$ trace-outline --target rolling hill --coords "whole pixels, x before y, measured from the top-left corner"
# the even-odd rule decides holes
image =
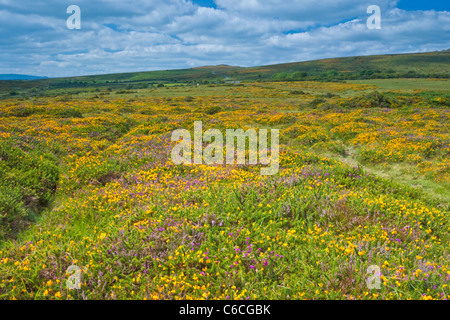
[[[29,80],[44,79],[48,77],[33,76],[29,75],[15,74],[0,74],[0,80]]]
[[[104,87],[133,89],[165,84],[192,84],[225,83],[229,81],[299,81],[303,80],[316,81],[331,81],[373,79],[416,78],[450,78],[450,50],[435,52],[407,54],[365,56],[336,58],[253,67],[244,67],[223,65],[213,66],[208,66],[186,69],[124,73],[34,80],[0,81],[0,97],[5,98],[16,94],[35,95],[40,91],[56,90],[69,88]]]

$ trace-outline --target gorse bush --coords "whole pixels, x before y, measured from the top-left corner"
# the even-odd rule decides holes
[[[218,113],[222,111],[221,107],[217,106],[210,106],[212,107],[208,107],[205,111],[206,114],[212,115]]]
[[[356,98],[348,100],[348,104],[346,105],[350,108],[387,108],[391,107],[392,103],[390,99],[386,96],[380,93],[375,91],[376,92],[369,93]]]
[[[2,236],[11,235],[20,230],[20,227],[26,225],[26,220],[28,217],[38,213],[50,203],[56,190],[59,177],[59,171],[56,158],[51,153],[45,152],[43,147],[35,142],[29,144],[25,141],[18,138],[0,139],[0,194],[1,209],[0,213],[2,222],[0,226]]]
[[[19,187],[0,185],[0,240],[13,236],[23,229],[27,224],[27,220],[28,214],[24,206],[23,201],[23,196],[20,191]]]
[[[313,99],[313,100],[309,102],[309,106],[314,108],[326,102],[326,100],[322,98],[317,98]]]
[[[82,156],[67,164],[67,177],[64,181],[64,184],[60,187],[67,191],[71,191],[79,189],[88,184],[101,184],[103,185],[111,181],[120,176],[122,168],[120,161],[114,158],[104,158],[100,156]]]
[[[83,116],[80,110],[78,110],[74,108],[63,108],[65,109],[60,109],[55,111],[55,115],[60,117],[63,118],[82,118]]]

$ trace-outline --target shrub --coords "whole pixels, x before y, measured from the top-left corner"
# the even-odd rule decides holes
[[[28,217],[37,214],[50,203],[56,190],[59,177],[59,170],[56,164],[57,161],[53,154],[46,152],[43,146],[38,145],[37,143],[29,144],[16,138],[9,138],[0,141],[0,219],[1,223],[0,230],[0,237],[11,236],[20,230],[23,226],[27,224]]]
[[[27,117],[35,113],[37,111],[31,107],[23,106],[18,106],[12,110],[12,115],[18,117]]]
[[[60,117],[63,118],[81,118],[83,117],[82,113],[78,110],[74,108],[66,108],[64,109],[60,109],[55,112],[55,115]]]
[[[290,127],[285,130],[283,136],[290,137],[288,138],[294,139],[301,135],[306,134],[304,133],[308,132],[309,128],[305,126],[298,124],[296,124]]]
[[[316,98],[314,99],[310,102],[309,101],[309,106],[315,108],[321,104],[325,103],[327,101],[321,98]]]
[[[4,239],[10,237],[23,228],[26,224],[27,213],[23,205],[22,198],[21,194],[18,188],[11,188],[11,186],[6,186],[0,185],[0,239]]]
[[[211,115],[221,112],[221,108],[218,106],[211,106],[205,109],[205,113]]]
[[[351,108],[389,108],[391,107],[393,103],[392,102],[389,98],[382,94],[376,91],[369,93],[359,97],[355,99],[348,100],[347,105]]]

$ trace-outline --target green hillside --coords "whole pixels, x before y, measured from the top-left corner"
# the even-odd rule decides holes
[[[296,78],[303,76],[296,73],[302,73],[304,78],[312,77],[321,78],[328,81],[330,78],[345,79],[368,79],[405,77],[410,78],[432,77],[447,78],[450,76],[450,50],[429,53],[411,54],[389,55],[366,56],[326,59],[313,61],[283,64],[246,69],[240,72],[243,77],[252,78],[255,72],[261,73],[264,78],[270,77],[281,78],[284,76]]]
[[[136,89],[165,85],[203,84],[224,83],[235,81],[330,81],[411,78],[439,78],[448,79],[450,75],[450,50],[438,52],[407,54],[367,56],[337,58],[254,67],[242,67],[222,65],[186,69],[140,72],[111,74],[34,80],[30,81],[21,80],[15,81],[0,81],[0,98],[9,98],[16,95],[25,96],[38,96],[48,94],[58,94],[61,89],[69,90],[87,88]]]

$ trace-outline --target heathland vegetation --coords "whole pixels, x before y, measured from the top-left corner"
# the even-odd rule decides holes
[[[280,73],[307,72],[306,81],[313,71],[281,69],[263,72],[263,67],[255,74],[262,77],[245,81],[250,69],[243,69],[239,84],[216,83],[202,77],[206,84],[197,86],[199,79],[175,82],[147,80],[161,85],[138,86],[137,82],[118,82],[142,75],[103,76],[2,83],[3,94],[0,106],[0,299],[448,299],[450,274],[448,245],[450,238],[450,173],[449,118],[450,96],[448,79],[420,79],[416,87],[407,79],[360,82],[295,81]],[[261,176],[260,165],[174,165],[171,160],[171,131],[182,128],[192,131],[195,120],[203,121],[203,128],[280,129],[280,170],[275,176]],[[424,71],[415,63],[415,73],[449,75],[448,52],[419,55],[425,66],[438,66]],[[82,280],[81,289],[67,290],[70,265],[80,267]],[[366,282],[370,265],[379,267],[381,289],[369,289]],[[400,59],[385,66],[399,76],[401,61],[410,66],[409,60]],[[368,71],[352,69],[359,79],[376,75]],[[334,65],[338,79],[342,71]]]

